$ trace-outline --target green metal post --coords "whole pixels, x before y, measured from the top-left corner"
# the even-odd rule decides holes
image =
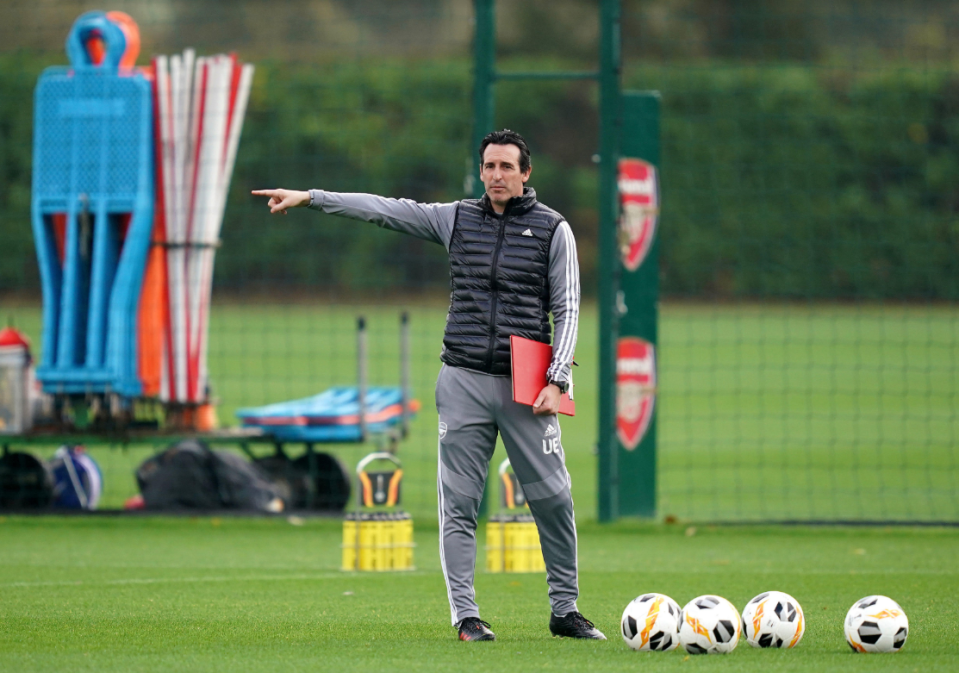
[[[615,394],[617,325],[618,256],[617,241],[617,201],[616,180],[621,117],[620,0],[602,0],[601,10],[600,69],[600,165],[599,244],[600,266],[599,289],[600,342],[599,349],[599,392],[598,465],[599,489],[598,517],[600,521],[611,521],[618,517],[618,495],[619,479],[617,462],[618,450],[616,435],[616,398]]]
[[[616,366],[618,273],[617,222],[618,206],[616,186],[621,120],[620,0],[600,0],[600,71],[496,73],[495,0],[474,0],[476,23],[474,42],[474,102],[473,153],[495,122],[494,84],[499,79],[509,80],[598,79],[600,87],[600,230],[599,251],[601,272],[599,282],[600,302],[599,433],[599,517],[602,522],[618,518],[618,446],[616,442]],[[478,198],[484,193],[479,178],[479,159],[471,160],[472,193]],[[480,511],[485,512],[485,500]]]
[[[470,157],[473,197],[480,198],[485,191],[479,179],[479,159],[476,152],[486,134],[493,131],[495,103],[494,93],[496,50],[495,0],[474,0],[475,10],[474,63],[475,63],[473,104],[474,108],[474,124]]]
[[[472,197],[481,198],[485,191],[479,175],[480,160],[476,152],[486,134],[493,130],[495,105],[494,89],[496,62],[496,35],[495,0],[474,0],[475,12],[474,57],[474,88],[473,99],[474,111],[472,141],[469,153],[470,174],[472,178]],[[491,498],[489,479],[479,509],[479,516],[486,516]]]

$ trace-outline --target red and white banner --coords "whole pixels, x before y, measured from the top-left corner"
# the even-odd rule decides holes
[[[620,233],[620,246],[623,263],[627,270],[634,271],[640,267],[648,254],[655,236],[659,209],[658,176],[654,165],[643,160],[626,158],[619,161],[618,185],[621,209],[619,225]]]
[[[648,341],[635,337],[624,337],[619,339],[617,350],[617,435],[624,448],[629,451],[634,450],[642,440],[648,429],[653,415],[656,393],[656,374],[655,347]]]

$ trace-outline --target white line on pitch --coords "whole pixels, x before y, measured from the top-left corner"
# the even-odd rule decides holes
[[[261,581],[288,581],[321,580],[382,576],[386,573],[354,573],[346,572],[318,574],[257,576],[239,576],[181,577],[159,578],[135,578],[111,580],[90,580],[21,582],[3,583],[0,587],[13,588],[21,588],[55,586],[75,586],[132,585],[174,583],[236,582]],[[391,577],[426,574],[421,571],[403,571],[402,573],[390,574]]]

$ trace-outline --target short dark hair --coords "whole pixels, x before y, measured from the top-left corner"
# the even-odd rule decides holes
[[[481,166],[484,160],[485,150],[490,144],[505,145],[512,144],[518,147],[520,151],[520,172],[525,173],[531,166],[530,153],[527,143],[521,135],[509,129],[504,129],[500,131],[494,131],[485,136],[480,146],[479,151]]]

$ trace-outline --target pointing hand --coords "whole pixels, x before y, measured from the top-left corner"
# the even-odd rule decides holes
[[[310,204],[310,196],[309,192],[283,189],[267,189],[265,190],[253,190],[251,193],[258,196],[266,196],[270,198],[268,204],[273,214],[279,213],[286,214],[288,208],[302,207]]]

